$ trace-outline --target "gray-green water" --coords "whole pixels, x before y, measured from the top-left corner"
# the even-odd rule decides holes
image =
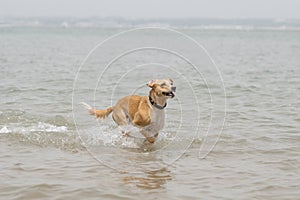
[[[167,109],[167,120],[165,128],[154,146],[143,145],[138,141],[121,137],[118,128],[110,118],[104,122],[93,120],[78,103],[84,101],[93,104],[94,92],[104,64],[100,60],[106,58],[125,43],[119,43],[106,51],[95,54],[80,72],[73,92],[74,82],[81,62],[93,47],[108,37],[124,30],[121,29],[33,27],[0,28],[0,90],[1,94],[0,125],[0,198],[5,199],[199,199],[298,199],[300,194],[300,124],[300,32],[279,30],[180,30],[205,46],[220,69],[226,90],[227,113],[225,125],[219,140],[213,150],[203,159],[199,159],[199,149],[204,140],[211,116],[210,107],[210,97],[201,79],[191,71],[183,69],[180,76],[169,69],[157,66],[135,70],[118,82],[120,76],[129,70],[134,59],[138,65],[154,57],[158,60],[168,59],[170,66],[184,63],[166,54],[157,54],[153,51],[146,54],[138,53],[116,63],[113,70],[108,70],[101,82],[101,88],[95,92],[95,105],[100,108],[108,106],[122,96],[134,92],[146,95],[148,90],[143,84],[156,76],[171,76],[177,84],[178,95],[174,100],[170,100]],[[216,74],[210,74],[203,69],[214,99],[214,124],[207,139],[215,139],[224,116],[224,96],[219,87]],[[200,116],[195,114],[195,105],[188,85],[181,79],[184,74],[193,88],[198,88],[196,95],[199,104]],[[197,117],[200,119],[199,131],[195,134]],[[72,110],[72,92],[74,105]],[[138,41],[144,39],[136,36]],[[182,112],[179,105],[183,105]],[[162,35],[161,42],[165,41]]]

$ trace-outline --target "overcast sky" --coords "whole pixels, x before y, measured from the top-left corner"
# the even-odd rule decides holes
[[[113,16],[117,17],[136,18],[188,18],[192,17],[201,18],[275,18],[279,19],[300,18],[300,0],[0,0],[0,16],[27,17],[44,16],[51,17],[92,17],[96,16],[101,17]]]

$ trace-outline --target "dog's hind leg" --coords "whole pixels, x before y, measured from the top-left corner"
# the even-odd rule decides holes
[[[112,117],[115,122],[120,126],[121,134],[124,136],[129,136],[130,132],[131,131],[128,131],[129,120],[125,113],[121,110],[118,109],[118,110],[113,113]]]
[[[126,114],[121,110],[115,110],[112,116],[114,121],[120,126],[125,126],[129,124],[128,121]]]

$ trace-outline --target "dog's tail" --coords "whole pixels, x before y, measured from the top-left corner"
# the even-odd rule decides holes
[[[113,107],[110,107],[104,110],[97,110],[92,108],[91,106],[84,102],[81,102],[82,105],[88,110],[89,114],[94,115],[97,117],[95,118],[100,118],[104,119],[108,117],[111,112],[113,111]]]

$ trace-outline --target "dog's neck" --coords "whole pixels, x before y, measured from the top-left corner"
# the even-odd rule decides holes
[[[155,94],[154,90],[151,90],[149,93],[149,97],[150,103],[154,106],[159,109],[162,109],[166,107],[167,103],[167,98],[165,97],[159,97]],[[151,101],[152,99],[152,103]]]

